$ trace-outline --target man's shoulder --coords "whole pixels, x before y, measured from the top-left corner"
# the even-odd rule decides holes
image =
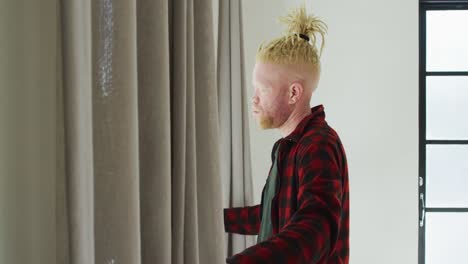
[[[345,154],[341,152],[343,152],[343,147],[339,136],[337,132],[330,126],[325,122],[311,126],[306,129],[301,137],[298,141],[298,145],[294,155],[296,159],[309,158],[316,155],[339,157]]]
[[[298,142],[301,148],[308,148],[312,146],[323,145],[327,145],[332,144],[330,145],[341,144],[340,139],[338,133],[326,122],[322,122],[318,124],[313,124],[307,127]]]

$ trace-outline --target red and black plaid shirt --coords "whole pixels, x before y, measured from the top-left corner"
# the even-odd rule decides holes
[[[299,263],[340,264],[349,263],[349,188],[347,162],[345,152],[339,137],[335,131],[326,123],[323,104],[311,108],[312,113],[303,119],[289,136],[279,139],[274,145],[272,152],[272,161],[276,148],[279,148],[278,157],[278,175],[277,180],[278,190],[272,201],[272,215],[273,235],[267,240],[250,247],[239,253],[226,259],[227,263],[257,264],[268,263],[294,264]],[[263,190],[261,204],[253,206],[224,209],[224,223],[226,232],[250,235],[258,234],[260,225],[263,200]]]

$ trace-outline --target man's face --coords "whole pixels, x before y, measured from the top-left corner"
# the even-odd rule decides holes
[[[288,88],[287,84],[284,84],[284,80],[280,66],[272,64],[256,63],[253,72],[253,86],[254,92],[251,103],[252,103],[252,114],[262,129],[279,128],[287,119],[291,112],[290,106],[288,103]]]

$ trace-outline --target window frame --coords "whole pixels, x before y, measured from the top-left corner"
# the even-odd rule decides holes
[[[468,212],[468,208],[445,208],[425,207],[426,193],[426,149],[427,145],[437,144],[446,145],[468,145],[468,140],[428,140],[426,137],[426,76],[468,76],[468,71],[426,71],[426,11],[431,10],[468,10],[468,0],[460,0],[456,1],[448,0],[419,0],[419,151],[418,200],[418,230],[418,264],[425,264],[425,252],[426,224],[425,213],[430,212],[455,213],[464,213]]]

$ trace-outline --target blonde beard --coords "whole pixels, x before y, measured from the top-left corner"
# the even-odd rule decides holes
[[[260,119],[259,123],[261,128],[264,129],[268,129],[275,128],[274,126],[274,122],[273,117],[269,116],[261,116]]]

